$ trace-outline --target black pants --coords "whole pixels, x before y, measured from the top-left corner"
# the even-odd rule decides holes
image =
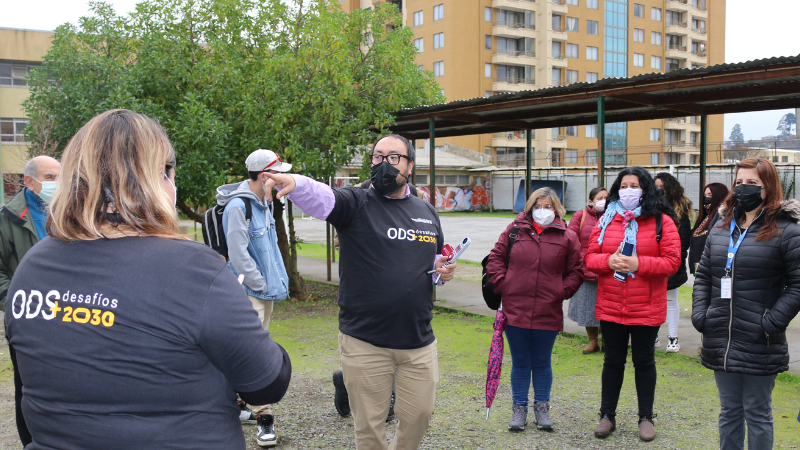
[[[32,438],[25,421],[22,411],[21,403],[22,399],[22,390],[23,384],[17,369],[16,356],[15,352],[12,346],[9,343],[10,357],[12,363],[14,380],[15,400],[16,423],[19,435],[23,448],[32,442]]]
[[[615,416],[624,377],[625,367],[628,351],[628,340],[629,334],[631,339],[632,360],[635,372],[635,379],[639,412],[640,416],[652,416],[656,381],[656,371],[654,355],[654,344],[660,327],[656,326],[634,325],[625,325],[601,320],[601,327],[605,342],[605,356],[602,375],[602,397],[600,413]]]

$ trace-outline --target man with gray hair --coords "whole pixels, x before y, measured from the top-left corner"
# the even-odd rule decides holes
[[[60,171],[60,162],[48,156],[37,156],[28,161],[24,170],[24,179],[25,187],[0,208],[0,310],[4,311],[8,287],[19,263],[32,246],[47,235],[45,227],[47,212],[46,206],[52,198]],[[24,420],[21,409],[22,385],[15,367],[14,372],[16,417],[17,427],[23,447],[32,441]]]

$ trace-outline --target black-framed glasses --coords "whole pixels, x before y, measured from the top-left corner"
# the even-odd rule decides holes
[[[379,164],[385,160],[391,165],[396,165],[400,163],[400,158],[404,158],[410,161],[409,157],[405,155],[395,154],[386,155],[374,154],[370,154],[372,164],[375,165]]]

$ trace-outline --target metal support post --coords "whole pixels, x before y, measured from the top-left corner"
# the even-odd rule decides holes
[[[532,137],[531,128],[526,131],[526,167],[525,196],[526,200],[531,193],[531,188],[532,154]]]
[[[432,116],[429,120],[429,139],[430,143],[429,147],[430,175],[430,180],[429,184],[430,194],[430,201],[434,208],[436,207],[436,200],[435,169],[435,120]]]
[[[601,184],[599,185],[604,185],[605,177],[605,100],[603,95],[598,96],[598,129],[599,151],[599,160],[598,173]]]
[[[699,195],[700,193],[699,204],[701,208],[704,203],[704,194],[706,183],[706,174],[707,152],[708,124],[707,115],[701,115],[701,125],[700,148],[700,153],[699,157],[700,161],[700,180]]]

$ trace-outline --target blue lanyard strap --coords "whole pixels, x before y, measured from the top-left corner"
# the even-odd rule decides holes
[[[747,232],[747,228],[743,230],[736,243],[734,244],[732,235],[735,228],[735,220],[733,217],[731,220],[730,231],[729,244],[727,256],[726,270],[726,274],[730,272],[732,265],[734,257],[744,239]]]

